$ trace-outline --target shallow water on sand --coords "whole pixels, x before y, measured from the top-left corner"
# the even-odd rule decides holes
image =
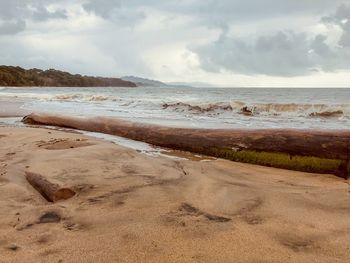
[[[50,130],[81,134],[98,139],[109,142],[131,149],[135,150],[140,153],[155,157],[160,156],[178,160],[185,159],[193,160],[197,161],[208,160],[208,158],[198,155],[187,152],[175,151],[175,150],[158,147],[144,142],[129,139],[118,136],[108,134],[78,130],[72,129],[53,126],[49,126],[41,125],[40,128],[44,128]],[[31,127],[36,127],[38,126],[33,126],[22,123],[22,118],[16,117],[0,117],[0,127],[14,127],[18,128]],[[216,159],[214,158],[209,158],[210,159]]]
[[[274,89],[258,88],[254,89],[240,88],[196,88],[140,87],[138,88],[5,88],[0,90],[0,103],[2,111],[6,111],[5,101],[16,102],[23,102],[20,112],[28,112],[35,111],[84,116],[109,116],[121,118],[133,121],[161,124],[170,126],[208,128],[305,128],[328,129],[346,129],[350,127],[350,89]]]

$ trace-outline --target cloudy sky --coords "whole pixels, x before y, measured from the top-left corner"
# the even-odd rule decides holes
[[[203,82],[221,86],[324,86],[331,87],[350,86],[350,0],[152,0],[21,0],[0,0],[0,64],[21,66],[27,68],[54,68],[72,72],[92,75],[115,76],[133,75],[171,82]]]

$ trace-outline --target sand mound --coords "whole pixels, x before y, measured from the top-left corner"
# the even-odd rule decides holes
[[[73,140],[69,139],[51,139],[48,141],[40,141],[36,144],[39,148],[43,148],[49,150],[60,150],[76,148],[84,147],[93,145],[94,144],[90,142],[89,143],[87,139],[77,139]]]

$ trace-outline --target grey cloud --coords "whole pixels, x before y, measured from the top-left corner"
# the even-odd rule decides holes
[[[190,49],[198,55],[202,68],[211,72],[219,72],[223,70],[248,74],[260,74],[284,76],[304,75],[317,70],[330,71],[350,68],[350,6],[343,5],[336,9],[342,2],[350,0],[305,0],[301,1],[285,0],[176,0],[172,1],[158,0],[85,0],[71,1],[73,4],[66,0],[67,6],[79,4],[87,12],[103,18],[112,22],[107,29],[90,29],[97,31],[82,32],[81,36],[76,31],[77,37],[81,37],[102,54],[106,54],[116,61],[121,70],[126,67],[128,71],[150,74],[148,66],[143,63],[143,56],[151,47],[156,48],[160,41],[165,46],[174,40],[184,43],[192,43],[191,32],[200,28],[199,33],[193,35],[200,35],[203,27],[214,28],[222,31],[221,36],[214,42],[200,46],[190,45]],[[15,34],[24,30],[28,21],[43,22],[53,19],[65,19],[70,12],[63,9],[53,11],[47,6],[61,2],[54,0],[0,0],[0,29],[1,39],[7,38],[11,41],[9,34]],[[291,21],[288,25],[293,29],[293,19],[326,16],[332,9],[334,13],[322,19],[322,23],[328,23],[338,25],[343,32],[337,47],[329,46],[326,35],[311,36],[296,29],[295,31],[271,31],[276,29],[270,22],[288,16]],[[141,30],[129,31],[123,37],[124,41],[120,42],[121,38],[119,32],[127,27],[132,27],[143,21],[153,11],[169,19],[178,16],[188,16],[192,19],[185,19],[184,25],[177,26],[177,31],[168,28],[172,36],[171,40],[160,34],[147,34]],[[268,34],[262,32],[276,32],[268,35],[259,35],[259,27],[256,32],[246,32],[254,34],[255,39],[247,39],[230,34],[232,28],[247,24],[248,28],[266,21],[270,23],[264,24],[260,34]],[[23,56],[23,62],[30,64],[32,60],[24,60],[35,51],[29,50]],[[14,51],[8,60],[21,61]],[[8,47],[3,44],[2,56],[6,56]],[[44,61],[49,61],[49,52],[40,63]],[[73,9],[73,16],[81,14]],[[67,57],[65,61],[69,65],[69,55]],[[20,39],[20,36],[13,36],[13,39]],[[40,33],[45,36],[46,31]],[[53,59],[50,63],[55,63]]]
[[[326,72],[332,72],[337,70],[346,69],[350,69],[350,50],[346,48],[339,46],[335,47],[331,47],[326,43],[327,37],[322,35],[317,35],[311,42],[310,47],[313,52],[310,53],[310,58],[313,66]]]
[[[246,74],[261,74],[275,76],[296,76],[309,74],[317,70],[327,71],[331,71],[350,68],[350,51],[346,49],[337,47],[333,49],[326,44],[326,36],[319,35],[310,40],[305,34],[299,34],[292,32],[279,32],[274,35],[260,37],[252,43],[242,40],[226,36],[221,36],[219,40],[208,45],[195,48],[193,50],[198,56],[203,69],[210,72],[218,72],[222,70]]]
[[[37,6],[33,12],[32,14],[32,18],[37,21],[46,21],[52,19],[66,19],[67,17],[67,15],[66,10],[57,10],[53,12],[48,11],[46,7],[42,6]]]
[[[329,58],[335,55],[335,54],[330,47],[326,44],[327,37],[323,35],[317,35],[312,41],[310,45],[310,50],[314,52],[319,56],[326,58]]]
[[[219,0],[197,0],[193,1],[178,1],[182,4],[175,6],[166,6],[169,8],[173,8],[180,13],[187,14],[192,16],[195,15],[203,23],[210,25],[213,23],[233,23],[249,21],[258,21],[262,19],[268,19],[276,17],[291,16],[307,14],[310,15],[319,15],[328,10],[333,8],[343,2],[345,0],[305,0],[301,1],[261,0]],[[187,4],[184,2],[190,2]]]
[[[199,56],[202,68],[208,71],[218,72],[222,69],[245,74],[287,75],[298,75],[303,74],[313,65],[309,56],[309,52],[310,48],[307,43],[306,35],[302,34],[298,34],[291,32],[280,32],[274,35],[260,37],[253,43],[247,43],[242,40],[233,38],[223,35],[217,41],[206,46],[200,47],[194,50]]]
[[[335,16],[338,20],[338,25],[340,25],[341,26],[343,30],[343,34],[340,40],[339,44],[345,47],[350,47],[350,6],[346,6],[342,5],[338,10]]]
[[[131,6],[130,3],[117,0],[103,0],[99,1],[89,0],[83,4],[83,7],[87,12],[94,13],[99,16],[116,22],[120,25],[127,26],[133,26],[146,17],[144,12],[138,9],[134,6]]]
[[[56,1],[50,0],[46,1],[40,0],[10,0],[0,0],[0,21],[2,21],[2,25],[0,25],[2,34],[12,34],[20,32],[25,30],[27,20],[44,21],[51,19],[62,19],[67,18],[66,11],[62,9],[51,12],[47,9],[48,5]]]
[[[347,23],[343,25],[343,34],[339,42],[340,45],[346,48],[350,48],[350,21],[347,22]]]
[[[341,27],[343,31],[342,37],[341,38],[338,44],[344,47],[350,47],[350,4],[349,6],[342,4],[336,11],[333,15],[325,17],[321,20],[325,23],[335,24]]]
[[[340,22],[344,19],[345,19],[349,18],[350,14],[350,6],[348,6],[344,4],[343,4],[339,6],[334,14],[327,16],[326,16],[322,18],[322,21],[327,22],[335,22],[339,23]]]
[[[24,6],[24,2],[22,1],[15,1],[17,0],[12,1],[4,0],[0,0],[0,18],[4,20],[10,20],[16,18],[17,15],[21,13],[25,13],[26,12],[26,8]]]
[[[153,0],[103,0],[99,1],[91,0],[85,0],[83,7],[88,12],[92,12],[106,19],[110,19],[125,25],[134,25],[143,20],[147,14],[146,9],[151,8],[177,15],[187,15],[193,17],[196,23],[210,27],[221,27],[229,23],[256,20],[267,18],[278,17],[286,15],[305,14],[313,14],[318,15],[327,10],[333,8],[345,0],[317,0],[317,4],[314,0],[292,1],[270,0],[219,0],[179,0],[175,1]]]
[[[15,34],[20,32],[24,30],[26,25],[25,26],[25,22],[22,20],[16,20],[12,21],[7,21],[0,24],[0,35],[4,35]]]
[[[191,48],[198,56],[203,69],[210,72],[216,72],[223,70],[246,74],[261,74],[275,76],[295,76],[308,74],[316,70],[329,71],[333,71],[343,69],[350,69],[350,6],[341,5],[334,15],[323,18],[322,22],[330,23],[340,25],[343,31],[338,47],[332,47],[327,44],[327,36],[319,35],[310,38],[305,34],[291,31],[287,32],[279,32],[273,35],[261,36],[251,42],[247,40],[228,36],[226,28],[218,40],[207,45]]]
[[[313,12],[318,14],[323,11],[332,8],[345,1],[343,0],[317,0],[317,4],[315,0],[293,1],[269,0],[247,0],[243,1],[239,0],[179,0],[175,1],[153,0],[103,0],[99,1],[89,0],[85,1],[84,8],[89,11],[93,11],[102,16],[107,17],[111,15],[116,9],[127,6],[131,9],[146,7],[149,7],[174,13],[204,16],[223,16],[226,18],[233,19],[239,17],[247,19],[261,17],[269,17],[272,15],[276,15],[296,13],[308,13]]]
[[[155,0],[104,0],[100,1],[86,0],[83,6],[86,11],[116,22],[120,25],[134,25],[142,20],[147,14],[147,8],[151,8],[176,15],[187,15],[193,18],[193,24],[188,26],[204,25],[211,27],[220,28],[223,32],[218,40],[207,45],[190,48],[198,55],[202,68],[211,72],[217,72],[225,70],[247,74],[262,74],[278,76],[295,76],[308,74],[317,70],[330,71],[350,68],[349,55],[350,51],[346,48],[350,46],[350,21],[344,24],[344,19],[350,19],[349,12],[350,7],[342,4],[332,16],[323,19],[323,22],[336,23],[342,27],[344,32],[339,43],[342,47],[330,47],[327,43],[327,36],[319,35],[311,38],[306,34],[295,32],[280,32],[270,35],[257,37],[253,42],[247,40],[229,36],[230,27],[238,22],[253,21],[259,21],[259,19],[270,19],[274,17],[306,15],[317,16],[324,15],[337,6],[345,0],[318,0],[316,4],[314,0],[294,1],[268,0],[248,0],[244,1],[238,0],[190,0],[167,1]]]
[[[107,18],[111,17],[115,11],[116,10],[120,9],[121,5],[120,1],[107,0],[103,0],[99,1],[90,0],[83,4],[83,8],[87,11],[89,12],[93,12],[97,15]]]

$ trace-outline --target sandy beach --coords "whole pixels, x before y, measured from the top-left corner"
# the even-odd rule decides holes
[[[78,1],[0,0],[0,263],[301,263],[350,263],[350,0],[310,0],[306,1],[280,0],[221,1],[195,0],[160,1],[84,0]]]
[[[174,159],[162,156],[151,156],[108,142],[77,134],[38,128],[4,128],[0,129],[0,262],[285,262],[346,262],[350,255],[350,188],[349,181],[330,175],[309,174],[219,160],[195,158],[183,159]],[[71,199],[55,203],[48,203],[25,179],[25,171],[41,174],[49,180],[74,189],[78,194]]]

